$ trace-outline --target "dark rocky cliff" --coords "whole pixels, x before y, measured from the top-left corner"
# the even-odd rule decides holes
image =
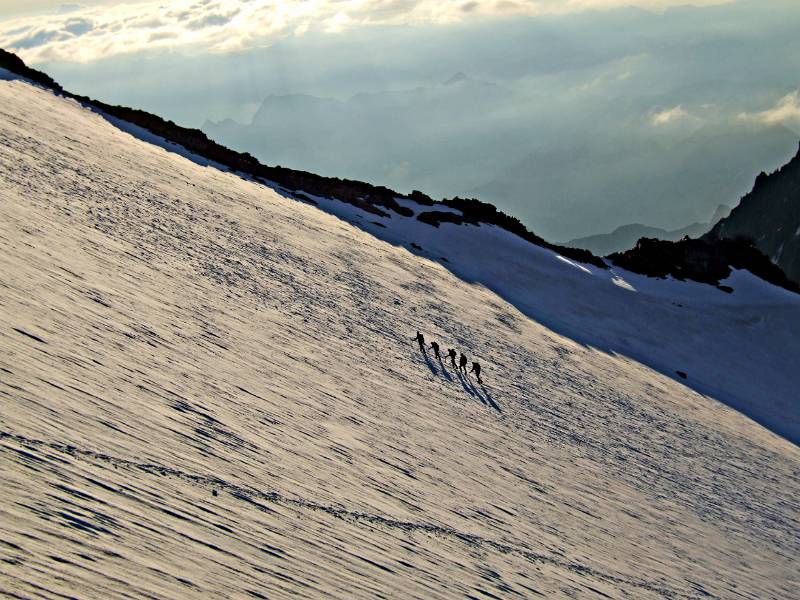
[[[787,276],[796,283],[800,283],[800,148],[797,154],[788,164],[771,174],[761,173],[757,178],[751,192],[744,196],[728,217],[716,224],[703,238],[707,241],[726,239],[744,239],[748,240],[784,270]]]

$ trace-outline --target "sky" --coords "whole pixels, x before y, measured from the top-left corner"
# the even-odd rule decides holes
[[[521,218],[534,232],[556,241],[604,232],[635,221],[672,230],[708,219],[719,203],[734,205],[760,171],[776,169],[796,151],[800,132],[800,5],[796,0],[501,0],[486,2],[439,0],[308,0],[304,1],[226,0],[72,3],[0,0],[0,46],[14,51],[71,90],[107,101],[149,110],[187,126],[200,127],[227,146],[251,152],[263,161],[386,185],[404,193],[419,188],[435,196],[478,196]]]
[[[107,2],[101,0],[77,3],[49,2],[45,0],[0,0],[0,15],[4,22],[0,38],[0,45],[18,49],[30,63],[50,60],[91,61],[115,55],[163,48],[210,52],[234,52],[267,45],[285,36],[301,36],[311,31],[339,33],[377,25],[446,25],[478,19],[572,13],[593,9],[599,10],[628,6],[660,11],[671,6],[721,4],[726,0],[500,0],[485,2],[465,0],[202,0]]]

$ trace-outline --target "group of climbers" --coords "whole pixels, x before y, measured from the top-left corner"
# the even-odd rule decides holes
[[[467,356],[461,351],[457,366],[456,361],[457,352],[454,348],[449,348],[446,356],[449,357],[452,367],[459,372],[463,372],[465,376],[469,377],[469,373],[474,373],[479,384],[483,383],[480,376],[481,368],[479,362],[472,362],[472,368],[467,372]],[[427,348],[424,336],[418,331],[416,335],[413,339],[417,341],[422,352],[427,355]],[[430,345],[437,360],[443,364],[440,352],[440,345],[434,340]]]

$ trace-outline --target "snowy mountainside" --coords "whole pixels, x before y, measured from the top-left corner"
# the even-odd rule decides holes
[[[745,377],[729,367],[734,384],[708,376],[724,373],[709,357],[693,369],[672,359],[702,347],[709,333],[741,348],[752,364],[747,374],[764,382],[763,395],[789,424],[793,412],[765,384],[797,314],[795,296],[736,272],[731,296],[701,284],[656,281],[572,263],[494,227],[430,226],[411,219],[376,217],[347,204],[315,198],[331,215],[256,183],[136,139],[93,111],[20,81],[1,81],[0,86],[0,555],[0,592],[11,597],[449,597],[790,598],[797,589],[800,513],[800,449],[726,406],[645,365],[648,342],[663,344],[664,373],[685,366],[691,383],[704,372],[708,388],[731,394]],[[486,383],[483,387],[420,355],[411,338],[417,329],[482,361]],[[684,322],[691,343],[667,330]],[[655,328],[629,337],[648,315]],[[758,331],[777,338],[759,346],[752,337]],[[793,384],[789,372],[775,386]]]
[[[734,271],[723,284],[734,291],[729,294],[709,285],[691,281],[659,280],[613,267],[605,269],[571,260],[553,251],[530,243],[498,227],[483,224],[473,227],[444,223],[435,228],[409,216],[376,217],[339,201],[313,197],[317,205],[385,240],[408,247],[411,251],[440,262],[462,279],[485,286],[515,306],[521,313],[584,345],[637,360],[739,410],[796,443],[800,441],[800,402],[796,399],[800,383],[800,355],[797,341],[800,337],[800,295],[762,281],[747,271]],[[400,203],[419,214],[428,208],[403,199]]]

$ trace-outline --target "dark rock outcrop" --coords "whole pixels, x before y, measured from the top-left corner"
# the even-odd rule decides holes
[[[292,191],[299,191],[318,196],[334,198],[354,205],[372,214],[388,217],[387,209],[403,216],[413,216],[412,210],[399,204],[395,198],[403,196],[387,188],[358,181],[322,176],[280,166],[269,166],[261,164],[257,159],[248,153],[241,153],[227,148],[210,139],[199,129],[186,128],[142,110],[112,105],[83,96],[62,92],[63,94],[102,111],[109,115],[141,127],[158,136],[182,146],[187,150],[236,171],[262,179]]]
[[[744,238],[748,239],[774,262],[782,268],[788,277],[796,283],[800,283],[800,148],[796,156],[783,167],[769,175],[763,172],[756,178],[752,191],[745,195],[727,218],[721,220],[703,238],[709,240]]]
[[[451,223],[459,225],[464,224],[465,220],[464,217],[456,213],[447,211],[434,211],[419,212],[417,219],[422,222],[435,227],[438,228],[441,223]]]
[[[227,148],[210,139],[201,130],[183,127],[173,122],[142,110],[122,106],[112,105],[67,91],[44,73],[27,67],[21,59],[14,54],[0,49],[0,66],[51,89],[65,96],[76,100],[87,106],[98,109],[106,114],[143,128],[158,136],[182,146],[187,150],[236,171],[266,180],[292,191],[300,191],[319,196],[335,198],[355,205],[370,213],[383,216],[387,215],[383,208],[404,216],[413,216],[413,211],[400,205],[395,198],[404,196],[387,188],[358,181],[321,176],[303,171],[277,166],[265,166],[249,153],[241,153]]]
[[[725,291],[731,291],[727,286],[720,286],[720,282],[731,274],[732,268],[744,269],[769,282],[795,292],[800,292],[800,286],[788,278],[783,271],[746,239],[728,239],[709,240],[685,238],[677,242],[664,241],[655,239],[641,238],[633,249],[624,252],[611,254],[609,258],[614,264],[631,271],[649,276],[663,278],[670,276],[682,280],[691,280],[714,285]]]
[[[17,55],[0,48],[0,67],[34,82],[58,92],[64,91],[61,86],[45,73],[28,67]]]
[[[420,205],[428,206],[432,206],[436,203],[431,197],[424,193],[418,190],[413,190],[409,196],[408,195],[409,199],[415,202]]]

